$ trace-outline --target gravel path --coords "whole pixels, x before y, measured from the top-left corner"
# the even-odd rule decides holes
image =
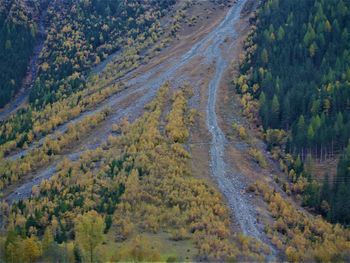
[[[240,227],[244,235],[251,236],[264,243],[268,240],[264,232],[263,226],[257,222],[257,214],[254,206],[247,197],[244,191],[248,185],[245,184],[244,175],[229,169],[225,162],[225,149],[228,143],[223,132],[219,126],[216,113],[217,93],[224,74],[229,66],[230,62],[223,54],[222,49],[227,50],[225,46],[229,46],[228,50],[232,50],[235,46],[235,39],[232,44],[225,43],[227,38],[237,39],[237,33],[234,29],[234,25],[238,23],[241,11],[246,1],[241,0],[231,9],[216,31],[209,35],[207,41],[211,43],[204,51],[209,59],[213,60],[215,65],[215,73],[209,84],[208,91],[208,101],[206,110],[207,120],[207,126],[212,136],[212,141],[210,149],[212,175],[216,180],[221,191],[225,196],[233,216]],[[275,259],[276,251],[269,243],[270,251],[271,251],[267,258],[270,261]]]
[[[244,1],[239,1],[237,5],[231,9],[224,21],[222,22],[222,26],[219,31],[216,32],[210,40],[214,43],[208,47],[207,52],[216,57],[215,66],[215,71],[214,76],[209,85],[208,93],[207,116],[207,126],[212,136],[212,143],[210,151],[211,155],[211,161],[212,173],[218,183],[219,187],[227,199],[227,200],[235,218],[244,234],[260,239],[260,232],[257,227],[256,215],[253,209],[242,193],[245,186],[240,179],[238,174],[233,174],[227,171],[224,159],[225,155],[225,146],[227,143],[225,136],[219,126],[217,120],[216,109],[217,93],[223,75],[229,64],[229,63],[222,54],[220,46],[226,37],[235,37],[236,32],[232,28],[232,23],[234,23],[238,20]]]

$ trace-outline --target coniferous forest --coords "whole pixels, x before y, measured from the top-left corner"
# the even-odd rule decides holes
[[[34,47],[37,33],[37,24],[34,20],[34,16],[38,8],[38,3],[33,2],[28,6],[11,1],[2,0],[0,3],[0,61],[0,107],[4,106],[16,93],[21,86],[22,82],[27,70],[27,63],[28,63]]]
[[[348,202],[350,195],[349,150],[348,146],[350,135],[350,67],[350,36],[349,32],[350,24],[350,2],[341,0],[333,1],[287,1],[271,0],[266,3],[259,13],[256,32],[251,36],[250,53],[245,62],[241,66],[241,81],[238,85],[240,90],[247,89],[259,102],[259,114],[264,129],[283,129],[290,133],[284,146],[286,152],[305,163],[309,157],[322,161],[328,158],[339,158],[336,177],[331,178],[327,176],[320,181],[302,167],[288,167],[299,176],[307,177],[311,185],[305,189],[305,205],[313,207],[333,222],[349,223],[350,208]]]

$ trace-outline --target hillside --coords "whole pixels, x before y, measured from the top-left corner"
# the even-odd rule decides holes
[[[347,32],[350,10],[347,1],[301,0],[268,0],[260,2],[249,0],[177,0],[115,1],[103,0],[4,1],[1,7],[2,39],[11,40],[11,52],[4,52],[0,67],[4,68],[4,84],[0,87],[4,100],[0,115],[0,258],[2,262],[193,262],[258,262],[329,262],[350,261],[349,200],[348,172],[350,151],[348,145],[348,45]],[[12,57],[18,57],[18,73],[11,67]],[[17,36],[10,24],[20,20]],[[7,85],[15,77],[15,86]]]
[[[284,168],[289,173],[294,191],[303,195],[303,204],[315,210],[333,222],[349,223],[349,209],[346,203],[350,196],[349,187],[348,158],[349,154],[347,149],[350,133],[349,110],[349,41],[347,32],[349,27],[349,3],[345,1],[297,1],[291,2],[269,1],[260,11],[256,30],[251,33],[247,47],[248,54],[240,69],[242,73],[237,82],[239,91],[258,100],[257,112],[255,117],[259,117],[266,132],[270,150],[275,150],[277,159],[281,159]],[[336,174],[326,174],[327,169],[316,169],[324,163],[328,166],[338,162]],[[274,147],[284,149],[280,154]],[[288,132],[279,131],[276,129],[282,129]],[[292,163],[287,159],[294,158]],[[331,164],[330,160],[337,160]]]
[[[0,107],[2,107],[11,100],[16,93],[23,85],[23,79],[27,72],[27,65],[33,52],[34,47],[36,43],[36,39],[38,35],[38,16],[40,12],[40,6],[39,2],[12,1],[2,0],[0,3],[0,45],[1,49],[0,56],[1,61],[0,68]]]

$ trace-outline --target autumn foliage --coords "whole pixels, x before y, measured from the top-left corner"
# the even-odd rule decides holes
[[[124,121],[119,125],[120,135],[110,137],[102,147],[85,153],[75,162],[65,160],[59,164],[58,171],[50,180],[44,180],[38,187],[34,188],[32,197],[28,200],[17,202],[10,207],[4,204],[2,208],[3,220],[8,228],[5,247],[7,261],[11,258],[12,249],[22,237],[31,238],[43,246],[33,257],[51,258],[54,253],[59,253],[68,258],[84,258],[88,261],[97,256],[105,255],[104,260],[144,260],[159,259],[165,251],[151,250],[146,237],[138,236],[142,233],[157,234],[166,233],[167,239],[173,242],[191,242],[197,251],[198,259],[209,260],[224,260],[233,259],[244,254],[246,258],[257,259],[259,250],[250,250],[254,241],[242,239],[233,242],[233,237],[230,229],[228,212],[218,191],[203,180],[193,178],[190,163],[190,154],[183,145],[188,137],[192,115],[187,106],[188,93],[181,89],[172,95],[171,107],[168,113],[163,114],[169,93],[169,88],[166,84],[160,90],[155,100],[148,104],[144,115],[132,123]],[[121,249],[107,255],[102,252],[104,248],[103,239],[108,247],[119,246]],[[85,225],[95,225],[89,232]],[[161,122],[165,122],[165,130],[161,129]],[[132,241],[133,246],[122,246]],[[244,245],[244,252],[237,248]],[[180,126],[173,125],[176,121]]]

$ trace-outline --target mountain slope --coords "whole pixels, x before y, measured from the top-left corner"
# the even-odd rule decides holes
[[[288,132],[269,128],[263,136],[248,117],[259,117],[259,95],[266,86],[250,86],[254,76],[247,73],[254,72],[259,64],[256,48],[259,32],[265,32],[264,19],[270,19],[271,11],[278,12],[288,2],[267,1],[260,6],[254,0],[224,1],[96,1],[54,1],[48,12],[50,21],[54,21],[48,32],[48,37],[42,53],[40,71],[34,88],[30,105],[1,124],[0,169],[2,196],[0,219],[2,230],[0,237],[1,259],[5,261],[63,261],[68,262],[129,261],[323,261],[348,260],[350,246],[348,229],[338,224],[332,224],[302,208],[301,203],[291,192],[318,188],[304,176],[298,176],[296,183],[289,185],[283,172],[293,170],[303,174],[309,171],[307,163],[303,166],[302,159],[286,154],[280,165],[272,158],[284,153]],[[243,40],[247,35],[250,27],[254,31],[248,38],[246,59],[241,68],[243,75],[235,81],[242,95],[239,99],[230,82],[243,50]],[[342,171],[346,172],[347,163],[343,160]],[[271,53],[280,46],[271,44]]]
[[[348,223],[349,209],[345,206],[338,207],[338,203],[344,203],[349,198],[348,177],[345,167],[347,163],[346,155],[340,163],[337,174],[328,174],[324,171],[337,169],[322,169],[332,164],[332,160],[338,161],[348,144],[350,136],[349,93],[350,73],[349,57],[350,51],[348,30],[349,26],[350,4],[346,1],[313,1],[267,1],[260,11],[256,29],[249,39],[248,55],[241,67],[241,75],[237,82],[238,89],[249,100],[248,95],[258,100],[259,107],[246,103],[246,111],[257,111],[255,117],[259,116],[268,136],[270,150],[280,145],[284,153],[279,157],[285,160],[283,165],[289,173],[294,185],[295,192],[304,194],[304,204],[312,208],[334,222]],[[285,159],[290,159],[288,153],[294,157],[294,164]],[[283,132],[272,129],[285,129],[288,133],[287,137]],[[275,150],[277,156],[279,150]]]
[[[27,65],[33,52],[38,32],[38,24],[35,18],[38,17],[40,7],[39,2],[13,1],[2,0],[0,3],[0,51],[1,49],[0,56],[0,107],[2,107],[11,100],[16,93],[21,88],[22,83],[27,71]]]

